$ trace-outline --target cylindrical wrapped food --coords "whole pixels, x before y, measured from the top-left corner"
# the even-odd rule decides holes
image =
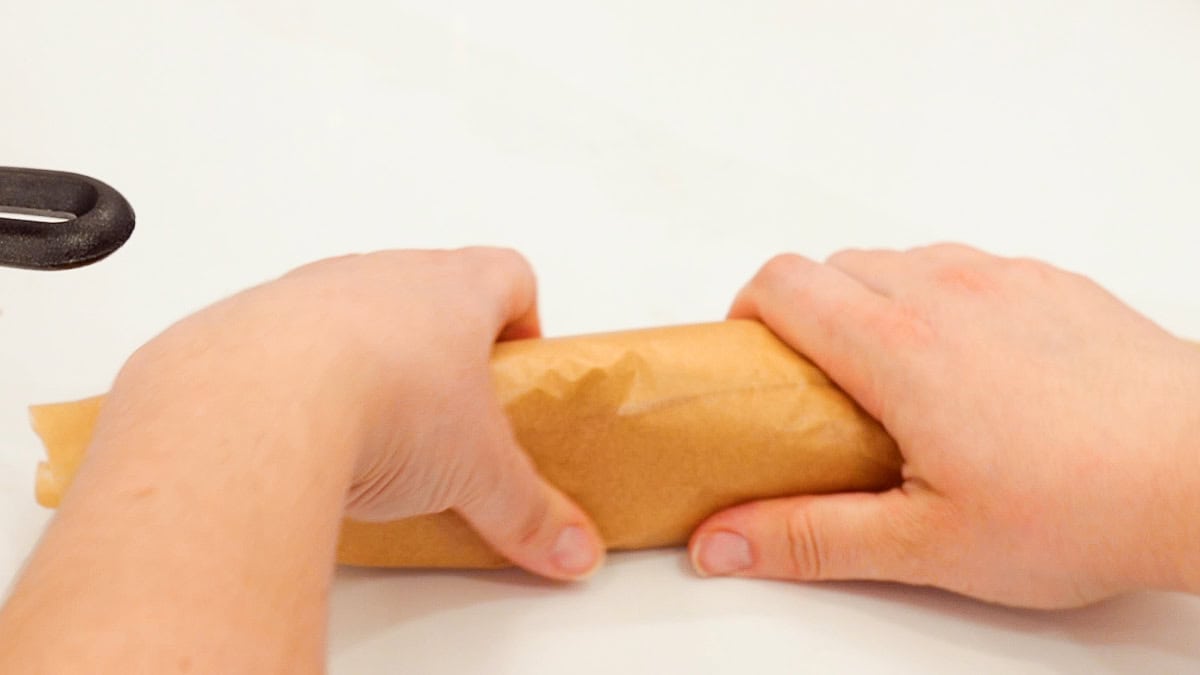
[[[498,395],[518,438],[545,478],[576,500],[594,518],[610,549],[638,549],[682,544],[701,521],[720,509],[750,500],[798,494],[878,490],[898,484],[901,460],[895,445],[885,431],[815,367],[755,321],[726,322],[563,338],[526,340],[497,344],[491,366]],[[356,566],[492,568],[506,564],[455,513],[447,512],[385,523],[343,522],[338,561]],[[34,427],[45,443],[49,460],[38,467],[37,498],[45,506],[56,506],[84,455],[102,398],[31,408]]]

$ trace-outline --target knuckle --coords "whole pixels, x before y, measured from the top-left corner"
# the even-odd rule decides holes
[[[478,264],[506,269],[529,269],[529,263],[521,253],[515,249],[507,247],[498,247],[476,246],[459,249],[453,253],[466,259],[472,264]]]
[[[1025,280],[1044,283],[1052,281],[1058,270],[1047,263],[1029,257],[1020,257],[1008,260],[1006,265],[1008,269]]]
[[[893,556],[897,559],[911,559],[920,558],[932,533],[928,518],[909,513],[896,517],[888,531],[888,536],[885,545],[892,549]]]
[[[784,284],[790,284],[807,275],[814,266],[813,262],[799,255],[791,253],[784,253],[773,256],[761,267],[753,282],[767,285]]]
[[[852,248],[848,248],[839,250],[828,256],[825,260],[826,263],[836,266],[852,263],[855,260],[860,259],[868,253],[862,249]]]
[[[804,307],[811,306],[819,300],[820,275],[829,269],[797,254],[783,254],[774,257],[765,264],[748,288],[751,293],[758,293]]]
[[[877,543],[886,559],[894,561],[897,576],[912,583],[929,583],[935,580],[937,569],[931,566],[935,553],[946,548],[940,544],[960,539],[952,520],[941,515],[933,508],[916,508],[892,514],[884,531],[884,540]]]
[[[994,273],[981,265],[970,263],[954,262],[940,266],[933,274],[934,285],[941,289],[954,292],[962,292],[979,295],[991,294],[999,290],[999,281]]]
[[[923,257],[943,259],[959,259],[975,257],[981,254],[980,250],[965,244],[954,242],[937,242],[927,245],[910,249],[910,253]]]
[[[730,315],[757,315],[761,317],[766,305],[771,305],[771,298],[780,298],[782,294],[794,299],[800,299],[803,288],[807,285],[805,279],[811,274],[814,263],[800,255],[788,253],[774,255],[762,265],[751,279],[738,293]]]
[[[521,285],[527,287],[536,285],[536,276],[532,265],[524,255],[514,249],[503,249],[501,256],[504,265],[508,271],[509,275]]]
[[[820,544],[820,536],[809,509],[801,507],[792,511],[785,523],[788,544],[790,573],[797,579],[822,580],[824,571],[828,568],[824,559],[825,551]]]
[[[513,248],[474,247],[460,250],[460,259],[469,273],[473,273],[482,284],[489,289],[501,289],[506,291],[513,288],[523,289],[532,287],[536,283],[533,268],[527,259]]]

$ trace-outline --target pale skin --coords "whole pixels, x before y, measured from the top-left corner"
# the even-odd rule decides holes
[[[534,280],[527,263],[510,250],[385,252],[323,261],[219,303],[177,324],[136,352],[118,376],[83,468],[0,613],[0,672],[319,672],[323,669],[327,600],[340,518],[388,519],[455,508],[499,551],[531,572],[563,581],[586,577],[603,563],[602,545],[590,519],[570,499],[543,481],[518,446],[493,394],[486,363],[494,340],[538,335]],[[773,258],[739,294],[730,315],[760,320],[819,365],[895,437],[905,458],[903,486],[884,493],[789,498],[744,505],[712,516],[694,533],[689,550],[698,572],[799,580],[872,579],[938,586],[988,601],[1031,607],[1071,607],[1137,588],[1200,591],[1200,349],[1168,334],[1086,279],[1032,261],[997,258],[963,246],[937,246],[908,252],[847,250],[820,264],[795,255]]]
[[[815,361],[893,435],[904,455],[903,486],[884,493],[790,498],[744,505],[713,516],[692,536],[691,557],[700,572],[801,580],[868,579],[937,586],[991,602],[1042,608],[1077,606],[1128,590],[1150,588],[1200,591],[1200,348],[1172,336],[1087,279],[1032,260],[998,258],[964,246],[942,245],[907,251],[843,251],[821,264],[790,254],[772,259],[738,295],[730,316],[761,319],[788,343]]]
[[[121,370],[100,419],[86,461],[0,615],[0,672],[297,673],[323,671],[328,595],[340,518],[391,519],[454,508],[497,549],[531,572],[563,580],[585,577],[600,565],[604,552],[591,520],[569,499],[543,481],[518,446],[492,391],[487,363],[494,340],[538,335],[533,272],[519,255],[503,249],[470,249],[453,252],[390,252],[321,261],[219,303],[178,323],[140,349]]]

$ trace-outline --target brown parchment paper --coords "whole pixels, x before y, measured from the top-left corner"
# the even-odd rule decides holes
[[[594,518],[610,549],[635,549],[683,544],[702,519],[723,508],[753,499],[799,494],[883,489],[899,483],[900,457],[890,436],[818,370],[755,321],[726,322],[554,339],[521,340],[497,345],[491,361],[496,390],[521,443],[545,477],[575,499]],[[509,563],[492,551],[457,514],[448,512],[385,523],[343,522],[338,561],[354,565],[400,567],[498,567]],[[98,397],[76,402],[31,407],[33,426],[46,445],[48,460],[38,467],[36,495],[40,504],[56,507],[82,460],[103,398]]]

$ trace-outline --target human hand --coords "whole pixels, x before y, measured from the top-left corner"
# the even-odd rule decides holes
[[[542,480],[518,446],[493,392],[487,361],[496,338],[536,336],[535,280],[523,258],[510,251],[477,248],[458,251],[395,251],[321,261],[216,304],[183,320],[143,346],[124,366],[101,410],[85,461],[0,614],[0,672],[162,672],[185,669],[207,672],[322,672],[329,591],[342,514],[359,519],[390,519],[453,508],[502,554],[533,572],[558,579],[580,578],[601,564],[604,550],[594,526],[576,504]]]
[[[487,362],[495,339],[538,336],[534,275],[520,254],[500,249],[472,248],[455,251],[393,251],[325,260],[302,267],[273,282],[243,292],[180,322],[137,352],[118,379],[105,411],[109,420],[121,417],[121,408],[158,396],[163,372],[182,382],[222,378],[213,388],[186,395],[208,408],[222,410],[231,437],[252,438],[279,428],[318,432],[335,453],[352,457],[344,515],[357,520],[391,520],[454,508],[500,553],[533,572],[562,580],[587,575],[603,561],[603,546],[591,520],[570,499],[544,481],[518,445],[493,390]],[[124,416],[143,420],[154,413]]]
[[[1044,608],[1082,605],[1132,588],[1200,589],[1200,351],[1163,330],[1087,279],[1032,260],[999,258],[964,246],[938,245],[907,252],[843,250],[822,265],[792,254],[776,257],[741,291],[730,312],[731,317],[757,318],[820,366],[894,436],[905,458],[902,485],[884,493],[792,497],[742,505],[714,515],[696,530],[689,547],[699,572],[800,580],[867,579],[936,586],[993,602]]]

